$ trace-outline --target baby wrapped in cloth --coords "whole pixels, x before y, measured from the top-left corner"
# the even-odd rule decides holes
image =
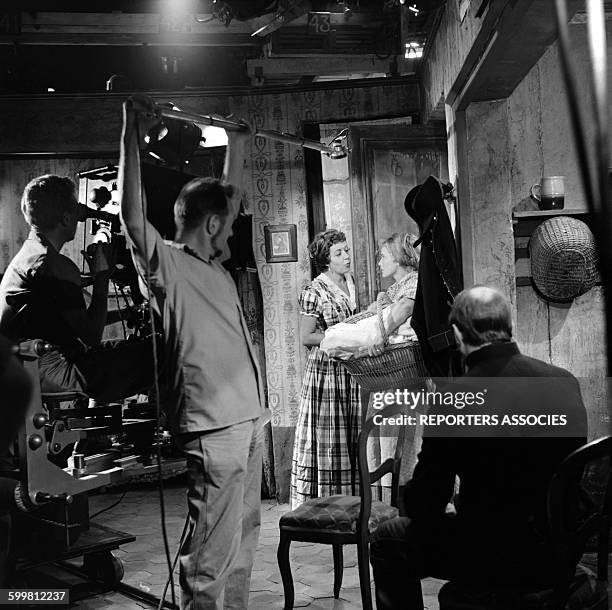
[[[381,243],[378,265],[382,278],[394,278],[394,282],[386,291],[379,294],[377,300],[367,310],[328,329],[320,346],[329,356],[346,360],[367,355],[369,348],[382,345],[387,337],[390,344],[416,340],[416,335],[410,325],[410,321],[418,282],[418,267],[419,255],[413,244],[417,240],[416,236],[409,233],[395,233]],[[382,313],[383,333],[380,322],[380,315]]]
[[[413,268],[377,298],[377,302],[371,305],[368,310],[354,316],[327,330],[320,346],[328,355],[344,360],[366,356],[372,346],[381,346],[384,342],[377,311],[381,313],[382,320],[389,343],[417,342],[416,335],[410,323],[418,279],[417,271]],[[384,430],[379,426],[378,435],[371,435],[368,439],[367,449],[368,463],[372,471],[389,457],[394,457],[397,437],[396,430]],[[402,471],[403,480],[410,478],[421,446],[422,426],[410,426],[406,433]],[[374,485],[378,488],[378,499],[391,502],[391,477],[388,473]],[[370,402],[368,412],[371,417],[373,395],[370,395]],[[386,267],[384,249],[381,264],[381,268]],[[410,244],[411,240],[407,237],[400,240],[405,244]]]
[[[367,355],[370,348],[381,345],[386,341],[381,324],[381,317],[388,343],[393,344],[416,340],[416,335],[410,325],[410,315],[412,308],[412,299],[400,298],[397,302],[391,303],[385,292],[379,296],[378,305],[380,313],[370,311],[362,312],[344,322],[334,325],[325,332],[325,336],[320,345],[320,349],[331,357],[346,360]]]

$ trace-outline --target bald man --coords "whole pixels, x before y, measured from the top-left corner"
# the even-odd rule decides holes
[[[567,371],[521,354],[516,343],[512,341],[512,323],[510,307],[504,296],[495,289],[479,286],[458,293],[451,310],[450,320],[467,372],[450,387],[463,388],[481,386],[490,388],[485,407],[467,406],[458,411],[448,406],[433,408],[433,413],[494,414],[530,413],[539,415],[560,414],[573,423],[563,436],[555,436],[548,427],[507,429],[500,427],[483,430],[427,428],[412,480],[407,485],[404,497],[405,516],[386,522],[375,533],[371,549],[378,610],[396,609],[421,610],[423,606],[420,579],[429,576],[480,586],[545,587],[553,581],[551,553],[546,520],[546,492],[553,473],[567,455],[586,442],[586,415],[577,380]],[[455,500],[456,514],[447,514],[445,509],[453,497],[456,474],[460,480],[459,496]]]

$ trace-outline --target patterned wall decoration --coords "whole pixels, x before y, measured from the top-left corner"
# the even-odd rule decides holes
[[[341,93],[340,102],[340,107],[342,112],[342,116],[347,118],[355,115],[357,108],[355,101],[355,89],[343,89]]]
[[[333,159],[321,154],[323,189],[323,194],[326,224],[327,228],[334,228],[345,233],[352,256],[354,250],[352,235],[351,202],[349,162],[348,156],[342,159]],[[333,137],[342,130],[348,127],[348,123],[331,123],[320,125],[320,134],[322,142],[330,143]],[[352,269],[354,269],[354,257],[352,257]]]
[[[300,317],[297,302],[301,289],[312,279],[307,251],[308,235],[303,149],[263,138],[255,138],[251,146],[250,167],[246,181],[247,197],[252,201],[254,220],[254,248],[260,273],[264,303],[265,341],[269,399],[273,426],[293,427],[296,421],[305,351],[299,340]],[[380,118],[418,111],[418,92],[413,84],[396,84],[388,87],[353,87],[260,95],[230,98],[230,112],[243,117],[258,128],[301,134],[303,122],[312,121],[325,123],[337,121],[346,122]],[[295,263],[265,264],[263,225],[279,223],[297,224],[299,261]]]

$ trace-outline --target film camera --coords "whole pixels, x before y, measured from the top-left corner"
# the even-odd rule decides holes
[[[112,278],[115,283],[124,287],[131,286],[136,278],[136,274],[127,245],[125,237],[122,233],[117,206],[112,204],[112,194],[107,187],[103,186],[92,189],[89,199],[96,207],[81,205],[81,210],[80,220],[84,222],[91,218],[91,233],[93,237],[92,243],[88,247],[87,254],[91,255],[92,250],[98,243],[110,245],[104,253],[111,256],[115,264],[115,268]]]
[[[88,224],[91,241],[82,254],[88,258],[94,258],[95,249],[102,243],[103,252],[108,261],[114,267],[111,279],[115,286],[116,293],[124,301],[117,314],[122,322],[132,329],[136,336],[146,336],[150,331],[150,327],[147,303],[139,286],[138,277],[125,237],[122,231],[119,216],[119,207],[113,200],[113,192],[116,188],[114,183],[110,189],[103,185],[88,190],[89,205],[80,204],[79,220]],[[89,178],[106,181],[116,178],[116,168],[110,166],[106,168],[100,168],[83,173]],[[84,283],[88,283],[86,274]]]

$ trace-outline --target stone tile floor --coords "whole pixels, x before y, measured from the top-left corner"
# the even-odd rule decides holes
[[[135,542],[122,546],[115,552],[122,560],[125,570],[123,582],[156,596],[161,595],[168,575],[161,532],[157,489],[152,485],[134,485],[128,491],[120,504],[95,518],[94,522],[133,534],[137,537]],[[331,546],[304,543],[292,543],[291,562],[294,579],[296,608],[347,610],[360,609],[361,604],[355,547],[347,546],[344,551],[345,568],[340,599],[333,599],[333,563]],[[249,610],[273,610],[283,608],[284,597],[276,559],[278,539],[278,519],[289,507],[267,499],[262,506],[262,528],[251,580]],[[180,480],[166,481],[166,521],[171,553],[173,557],[184,525],[185,513],[185,487]],[[127,610],[153,607],[147,603],[133,600],[117,592],[109,592],[75,603],[73,607],[88,609],[106,608]],[[114,489],[102,494],[92,495],[90,499],[90,515],[120,498],[123,489]],[[438,610],[437,593],[443,582],[431,579],[422,582],[427,610]],[[178,569],[175,581],[178,599]]]
[[[167,579],[167,571],[159,513],[158,492],[153,484],[134,484],[129,489],[120,504],[94,518],[95,523],[135,535],[136,541],[122,546],[114,552],[122,560],[125,572],[122,582],[151,595],[160,597]],[[290,556],[295,588],[295,607],[311,610],[356,610],[362,608],[360,595],[355,546],[344,546],[344,578],[339,600],[333,598],[333,567],[332,550],[329,546],[304,543],[293,543]],[[262,527],[252,577],[248,610],[277,610],[283,608],[284,597],[276,559],[278,539],[278,519],[290,507],[267,499],[262,506]],[[166,482],[165,494],[166,504],[166,521],[171,554],[174,558],[185,520],[185,485],[179,478]],[[91,596],[72,604],[73,608],[129,610],[156,607],[152,604],[132,599],[118,592],[114,591]],[[125,489],[117,488],[90,497],[90,514],[109,506],[119,499]],[[444,581],[426,578],[423,582],[425,610],[439,610],[437,594]],[[62,579],[75,592],[80,585],[81,580],[61,572]],[[595,556],[582,560],[591,570],[595,570]],[[612,561],[609,568],[609,594],[612,598]],[[59,570],[48,568],[51,578],[60,576]],[[175,579],[178,600],[178,569]],[[31,588],[39,585],[32,583]]]

